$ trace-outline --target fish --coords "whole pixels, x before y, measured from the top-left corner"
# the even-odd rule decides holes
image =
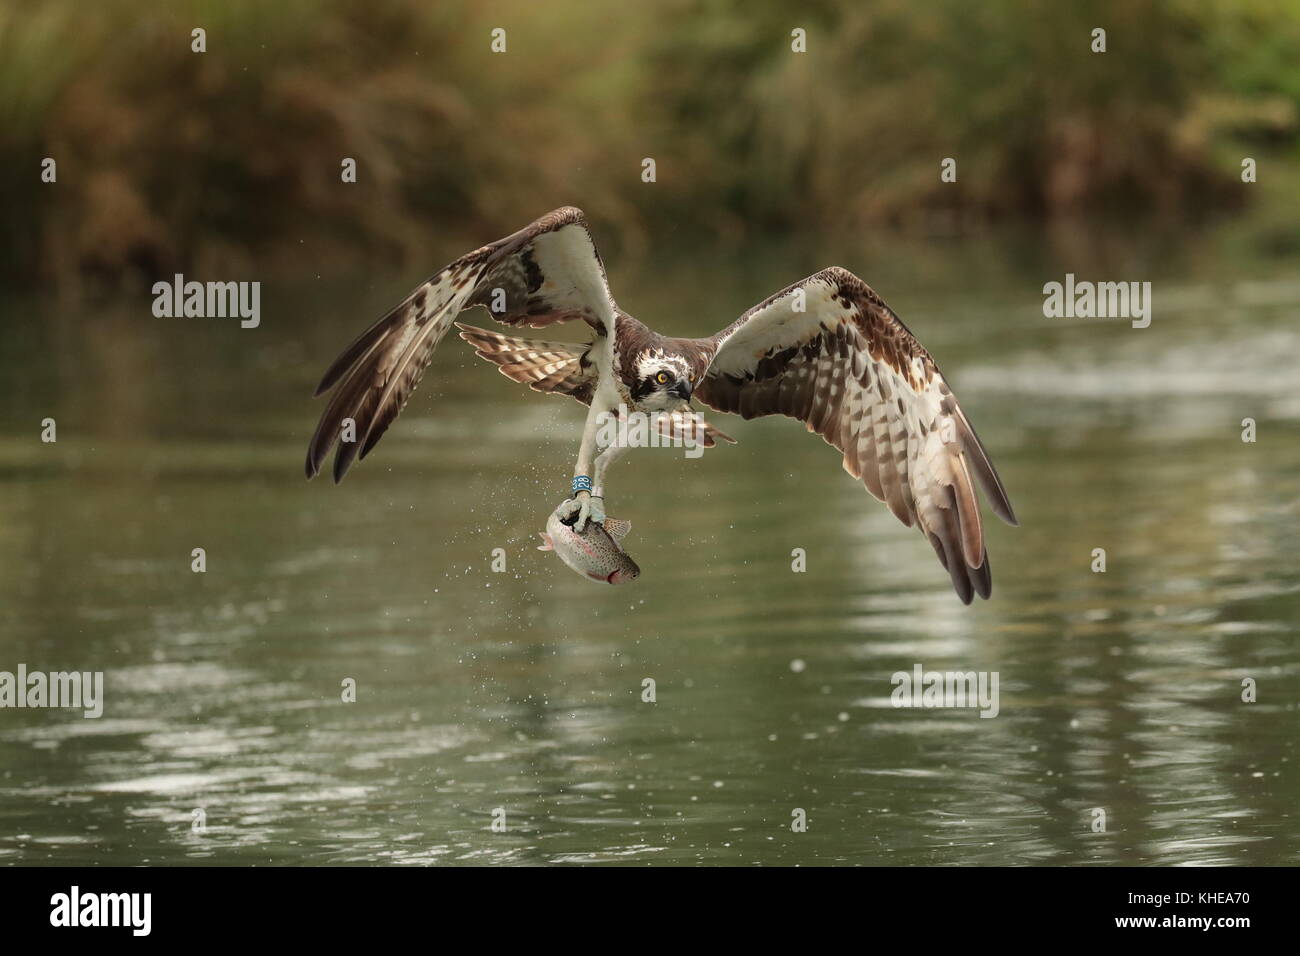
[[[562,520],[557,512],[553,512],[547,522],[545,532],[539,533],[544,542],[537,550],[555,552],[565,564],[581,575],[595,582],[617,584],[637,578],[640,573],[639,567],[622,549],[620,541],[630,531],[631,521],[607,517],[602,523],[589,522],[585,531],[580,534]]]

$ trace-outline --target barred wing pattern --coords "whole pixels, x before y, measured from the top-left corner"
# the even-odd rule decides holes
[[[591,346],[585,344],[543,341],[512,337],[456,322],[461,337],[475,347],[478,356],[498,366],[499,371],[508,378],[540,392],[568,395],[585,405],[590,405],[598,380],[597,371],[589,353]],[[679,410],[661,416],[658,420],[658,432],[667,439],[680,443],[690,440],[699,441],[705,449],[715,447],[719,440],[735,444],[735,439],[710,424]]]
[[[612,335],[615,309],[603,266],[580,209],[564,207],[547,214],[519,232],[467,254],[439,271],[355,340],[326,371],[315,394],[335,390],[319,422],[307,452],[305,470],[309,479],[317,475],[335,443],[339,444],[333,467],[334,481],[340,482],[356,458],[365,458],[403,408],[420,381],[441,339],[461,311],[476,305],[486,306],[495,319],[507,325],[539,327],[562,321],[584,320],[600,335]],[[354,423],[356,441],[339,441],[347,419]]]
[[[702,344],[716,350],[708,372],[694,393],[707,406],[751,418],[778,413],[802,421],[843,454],[842,466],[907,526],[917,525],[930,542],[964,604],[991,594],[991,576],[972,471],[996,515],[1012,525],[1017,523],[1004,488],[976,434],[928,352],[870,287],[849,271],[833,266],[781,291]]]
[[[542,341],[509,336],[456,322],[460,337],[472,345],[478,356],[498,366],[499,371],[508,378],[540,392],[570,395],[583,404],[589,406],[597,384],[598,375],[587,344]]]

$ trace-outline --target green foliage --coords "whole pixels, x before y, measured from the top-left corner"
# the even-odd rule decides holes
[[[555,205],[576,202],[632,245],[668,222],[727,236],[770,228],[959,227],[993,217],[1066,217],[1114,210],[1167,217],[1241,203],[1240,156],[1268,157],[1270,171],[1249,195],[1278,197],[1300,168],[1300,9],[1284,0],[1108,0],[1086,5],[1019,0],[787,4],[781,0],[670,0],[623,9],[573,2],[423,3],[416,0],[132,3],[49,0],[0,6],[0,162],[5,163],[3,258],[20,276],[150,278],[174,268],[239,268],[283,262],[386,261],[427,255],[431,230],[453,229],[468,239],[502,232]],[[40,186],[37,176],[44,155],[59,161],[58,186]],[[342,157],[358,160],[358,183],[340,183]],[[206,28],[208,52],[190,52],[190,29]],[[492,28],[507,29],[508,52],[489,51]],[[957,159],[957,183],[940,182],[940,161]],[[1090,50],[1092,28],[1107,29],[1107,53]],[[656,159],[658,182],[641,182],[642,158]],[[806,30],[808,53],[791,51],[792,29]]]

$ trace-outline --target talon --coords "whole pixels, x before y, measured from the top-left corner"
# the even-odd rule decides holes
[[[570,498],[561,502],[559,506],[555,509],[555,513],[559,516],[562,523],[572,527],[580,514],[581,504],[576,498]]]
[[[584,532],[589,522],[598,524],[605,522],[606,516],[603,498],[591,496],[586,490],[578,492],[574,498],[564,500],[556,509],[555,513],[559,516],[562,523],[574,528],[580,534]]]
[[[579,510],[576,522],[573,526],[578,533],[583,533],[592,514],[592,500],[588,492],[583,491],[578,493]]]

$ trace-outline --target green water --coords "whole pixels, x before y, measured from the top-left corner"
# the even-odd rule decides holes
[[[1092,237],[794,241],[741,250],[708,247],[649,259],[606,253],[614,289],[624,307],[666,332],[705,334],[800,275],[839,262],[871,281],[936,356],[999,467],[1022,523],[1010,529],[988,516],[994,599],[963,608],[928,545],[840,471],[835,453],[790,420],[717,420],[741,442],[691,461],[669,450],[630,452],[610,473],[609,512],[634,522],[627,545],[644,574],[620,588],[591,585],[533,546],[572,469],[583,409],[514,386],[449,339],[402,418],[341,486],[302,480],[304,446],[322,406],[309,395],[322,369],[355,333],[457,249],[431,251],[429,268],[376,278],[302,276],[264,283],[260,329],[220,320],[154,319],[148,293],[91,306],[8,296],[0,307],[0,669],[105,671],[106,711],[97,721],[68,710],[0,710],[0,862],[12,864],[421,864],[594,862],[632,864],[1295,864],[1300,848],[1296,630],[1300,471],[1300,250],[1280,237],[1216,230],[1155,239],[1136,229]],[[1072,271],[1082,278],[1152,280],[1153,324],[1043,318],[1041,286]],[[1000,713],[892,708],[890,675],[914,668],[999,673]],[[44,417],[57,420],[57,443],[39,441]],[[1241,442],[1242,418],[1257,420],[1258,442]],[[791,571],[791,549],[807,550],[807,573]],[[207,573],[190,571],[194,547],[206,549]],[[1245,677],[1258,682],[1258,702],[1241,702]],[[507,572],[491,571],[491,549],[506,550]],[[356,680],[357,702],[340,701],[343,679]],[[1091,571],[1094,548],[1107,551],[1106,573]],[[655,680],[657,702],[641,702],[643,679]],[[795,808],[806,811],[807,832],[791,831]],[[505,809],[506,832],[491,830],[493,809]]]

